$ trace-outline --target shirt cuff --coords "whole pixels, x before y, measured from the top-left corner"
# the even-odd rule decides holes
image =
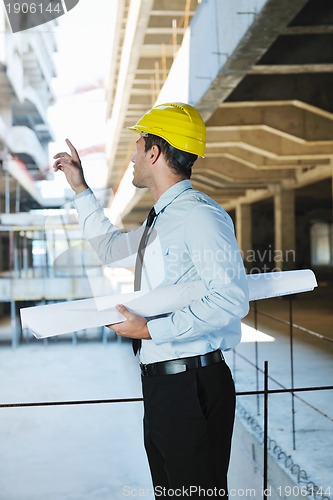
[[[74,196],[74,200],[76,200],[82,197],[87,196],[87,195],[92,193],[92,190],[88,187],[85,191],[81,191],[83,192],[77,194]]]
[[[167,317],[161,317],[161,318],[150,320],[147,323],[148,330],[151,337],[154,343],[158,345],[168,342],[170,342],[174,340],[171,334],[169,329],[170,323],[170,319]]]

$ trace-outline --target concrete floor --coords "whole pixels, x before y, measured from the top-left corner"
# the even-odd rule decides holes
[[[134,489],[147,489],[151,487],[148,467],[142,444],[142,403],[113,404],[9,409],[0,409],[0,500],[55,500],[116,499],[124,498],[123,489],[127,485]],[[0,402],[16,402],[141,397],[138,368],[128,343],[115,341],[105,345],[98,343],[86,343],[75,346],[63,344],[45,345],[22,345],[17,351],[8,347],[2,347],[0,351]]]

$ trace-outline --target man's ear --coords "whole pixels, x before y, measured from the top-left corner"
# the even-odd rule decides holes
[[[161,154],[161,150],[159,146],[155,144],[154,144],[148,152],[150,160],[152,161],[152,164],[155,164],[159,158]]]

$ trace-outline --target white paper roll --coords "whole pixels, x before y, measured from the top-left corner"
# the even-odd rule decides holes
[[[169,313],[187,306],[194,300],[198,300],[207,294],[207,289],[202,281],[193,281],[165,287],[157,288],[150,292],[141,291],[125,294],[120,294],[81,300],[71,301],[48,305],[24,308],[20,310],[23,328],[28,328],[36,338],[44,338],[90,328],[121,322],[125,318],[114,308],[117,304],[121,303],[137,314],[146,317]],[[310,270],[290,271],[247,275],[250,300],[256,300],[279,296],[304,292],[313,290],[317,283],[314,273]]]

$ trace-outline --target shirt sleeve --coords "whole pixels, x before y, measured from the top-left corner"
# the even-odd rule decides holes
[[[75,195],[74,197],[74,201],[79,199],[80,198],[89,195],[87,194],[92,194],[92,191],[89,187],[84,191]]]
[[[138,245],[143,231],[142,227],[124,234],[105,216],[104,210],[89,187],[87,190],[74,197],[74,205],[78,212],[78,218],[81,231],[84,238],[88,240],[95,251],[103,263],[107,265],[122,267],[134,267]]]
[[[229,216],[222,208],[202,203],[191,210],[186,223],[186,243],[188,251],[191,257],[196,277],[204,282],[207,291],[203,297],[190,303],[190,305],[165,317],[154,319],[148,322],[148,327],[152,340],[157,344],[162,344],[166,342],[180,342],[198,339],[207,333],[221,329],[239,320],[247,314],[249,306],[248,287],[244,267],[234,233],[232,221]]]

